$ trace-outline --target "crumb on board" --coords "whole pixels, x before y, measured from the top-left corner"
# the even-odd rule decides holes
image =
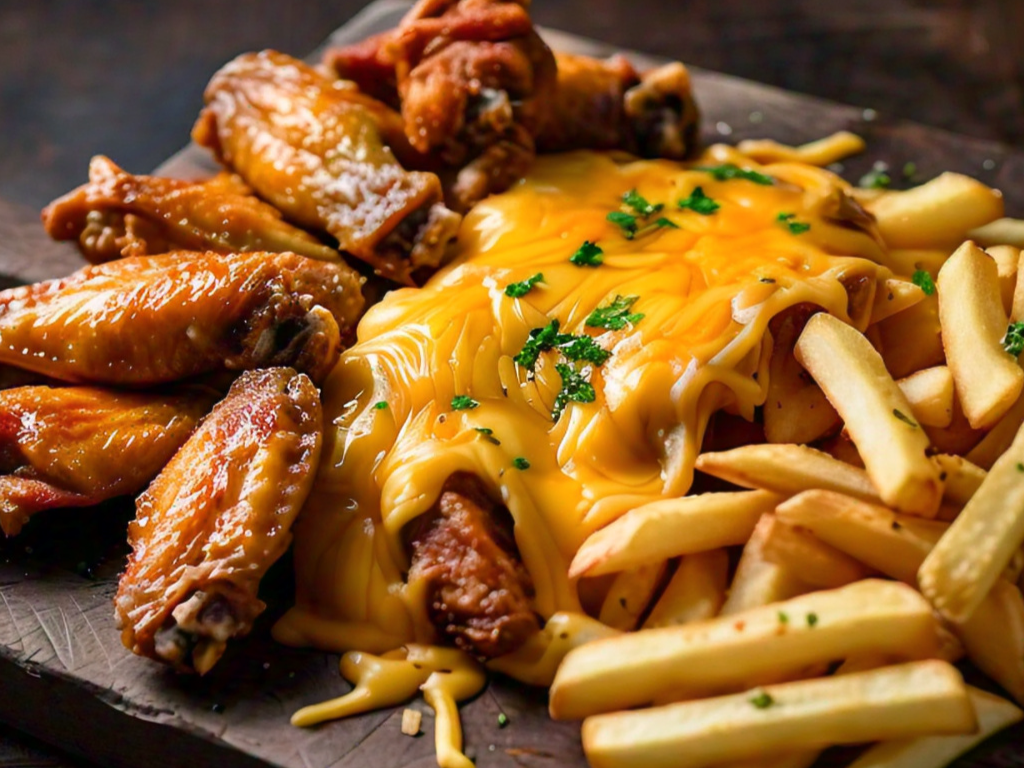
[[[415,737],[419,735],[421,731],[422,715],[420,711],[411,708],[407,708],[403,711],[401,727],[401,732],[406,735]]]

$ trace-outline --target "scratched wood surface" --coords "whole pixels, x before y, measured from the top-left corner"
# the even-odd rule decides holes
[[[392,768],[434,765],[432,739],[403,737],[399,731],[401,707],[303,731],[288,726],[287,717],[298,707],[346,692],[350,688],[337,673],[337,657],[274,646],[266,634],[270,623],[288,603],[291,587],[289,563],[274,568],[262,591],[271,608],[246,642],[234,648],[206,679],[181,677],[127,652],[120,644],[113,622],[111,599],[125,553],[124,528],[132,510],[126,504],[110,504],[98,510],[51,513],[34,521],[21,537],[0,542],[0,721],[102,766],[281,767],[294,768]],[[879,158],[897,167],[914,160],[922,180],[947,169],[969,173],[1006,191],[1009,212],[1024,216],[1024,152],[907,123],[866,120],[863,111],[699,70],[694,78],[706,120],[705,137],[708,141],[766,135],[797,143],[843,127],[863,133],[872,145],[869,155],[849,161],[842,172],[855,179]],[[462,709],[469,752],[480,766],[584,767],[576,725],[548,721],[544,694],[498,679],[482,695]],[[0,203],[0,285],[62,275],[80,265],[73,250],[45,241],[33,210]],[[1018,728],[956,765],[967,767],[1024,766],[1024,731]],[[384,1],[373,6],[336,34],[336,40],[357,39],[394,23],[404,5]],[[33,743],[0,765],[73,766],[79,758],[57,757]],[[193,147],[173,158],[163,169],[167,174],[194,176],[210,166],[204,155]],[[601,54],[602,46],[551,31],[547,36],[554,46]],[[501,730],[496,722],[503,711],[512,724]],[[425,709],[424,731],[429,733],[433,723],[429,710]],[[837,764],[833,754],[823,765]]]

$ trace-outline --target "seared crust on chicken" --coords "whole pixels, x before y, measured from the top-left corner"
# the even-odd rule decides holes
[[[207,105],[192,132],[196,142],[213,150],[218,159],[239,173],[254,190],[299,226],[326,232],[336,238],[341,249],[372,265],[379,275],[411,285],[416,270],[433,270],[444,261],[447,243],[454,237],[461,217],[445,208],[440,181],[434,174],[405,171],[387,142],[400,151],[405,140],[397,126],[397,116],[386,106],[362,94],[350,84],[333,81],[298,60],[270,50],[256,54],[245,54],[228,63],[213,77],[204,94]]]
[[[134,494],[144,489],[186,440],[215,400],[212,392],[198,387],[178,390],[174,393],[128,393],[89,387],[28,386],[0,391],[0,527],[7,536],[16,535],[32,515],[44,509],[89,506],[116,496]]]
[[[130,525],[129,538],[133,550],[114,601],[124,644],[135,653],[167,662],[182,670],[208,671],[222,654],[229,639],[247,634],[255,618],[266,608],[257,596],[258,584],[269,567],[284,553],[291,541],[290,528],[312,485],[322,440],[322,415],[318,392],[308,377],[286,367],[244,373],[137,502],[137,519]]]
[[[89,182],[56,200],[43,210],[42,219],[48,234],[56,240],[77,240],[84,257],[92,263],[101,263],[126,256],[161,254],[176,250],[215,251],[226,253],[250,251],[290,252],[327,261],[340,261],[340,254],[308,233],[285,222],[277,209],[255,197],[251,189],[237,175],[222,173],[205,182],[192,182],[153,176],[134,176],[124,171],[104,156],[96,156],[90,163]]]
[[[442,637],[474,655],[491,659],[511,652],[541,628],[531,605],[533,586],[530,577],[520,560],[513,536],[509,512],[490,500],[481,481],[472,475],[458,473],[447,481],[434,513],[417,520],[410,534],[412,561],[408,579],[410,584],[421,580],[427,582],[428,615]]]
[[[293,254],[248,253],[227,255],[183,252],[151,257],[135,257],[84,268],[66,278],[0,292],[0,361],[67,382],[109,384],[136,387],[165,383],[217,370],[241,370],[273,365],[294,365],[319,382],[335,365],[344,339],[350,336],[363,305],[358,276],[346,266],[317,261]]]

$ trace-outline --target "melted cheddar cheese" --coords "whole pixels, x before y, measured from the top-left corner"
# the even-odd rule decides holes
[[[588,152],[542,158],[519,185],[478,205],[464,220],[455,261],[421,288],[397,289],[368,311],[358,328],[358,343],[346,352],[322,391],[328,431],[318,481],[296,530],[297,603],[274,629],[278,641],[336,651],[385,652],[405,644],[436,641],[421,591],[404,580],[409,565],[400,534],[407,523],[433,507],[447,478],[460,470],[479,475],[507,505],[515,522],[515,540],[536,588],[535,608],[543,617],[583,611],[578,583],[568,577],[569,563],[586,537],[635,506],[688,492],[703,433],[711,415],[722,408],[751,420],[766,396],[770,319],[793,304],[811,303],[863,330],[869,322],[874,286],[893,276],[882,266],[885,248],[870,223],[857,218],[844,181],[822,169],[791,161],[762,165],[728,147],[712,147],[697,162],[637,161]],[[534,374],[513,360],[535,330],[557,318],[562,333],[588,335],[611,355],[604,364],[579,367],[595,388],[594,402],[570,402],[557,421],[551,415],[562,382],[557,349],[541,353]],[[665,208],[655,215],[672,221],[630,239],[606,214],[623,209],[622,194],[633,190]],[[588,315],[619,297],[638,297],[629,311],[644,317],[618,331],[586,327]],[[541,647],[524,651],[507,669],[525,680],[542,681],[552,663]],[[743,179],[720,180],[703,168],[728,163],[759,171],[775,180],[770,186]],[[709,215],[676,206],[698,187],[720,207]],[[576,266],[569,259],[586,240],[603,249],[601,266]],[[544,280],[520,299],[506,296],[505,287],[541,272]],[[479,406],[454,411],[451,400],[466,394]],[[855,299],[847,289],[867,284],[871,290]]]

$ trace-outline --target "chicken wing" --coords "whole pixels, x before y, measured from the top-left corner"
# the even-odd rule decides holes
[[[433,270],[443,262],[447,245],[455,234],[461,218],[445,207],[440,182],[435,174],[405,171],[384,139],[390,135],[393,145],[404,142],[393,112],[348,84],[333,81],[305,64],[283,54],[269,51],[237,57],[214,76],[205,93],[206,106],[193,131],[195,141],[212,149],[218,158],[241,175],[258,193],[300,226],[329,233],[338,240],[341,249],[372,265],[379,275],[412,285],[414,272]]]
[[[69,277],[0,292],[0,361],[67,382],[110,384],[137,387],[170,382],[213,371],[249,369],[271,365],[295,365],[319,382],[338,360],[343,339],[350,335],[363,305],[358,275],[344,265],[321,262],[293,254],[246,253],[225,255],[182,252],[150,257],[132,257],[81,269]]]
[[[90,387],[28,386],[0,391],[0,528],[8,537],[17,534],[32,515],[45,509],[90,506],[116,496],[137,494],[152,480],[188,437],[216,399],[211,391],[194,387],[171,394],[118,392]]]
[[[625,57],[617,55],[605,60],[570,54],[556,53],[558,80],[549,115],[536,139],[539,152],[558,152],[576,149],[621,149],[640,156],[682,159],[693,154],[697,147],[699,117],[686,67],[677,62],[653,69],[640,75]]]
[[[159,254],[177,250],[214,251],[225,253],[252,251],[289,252],[327,261],[340,261],[340,254],[304,231],[284,222],[278,209],[258,199],[238,176],[226,173],[201,183],[151,176],[132,176],[105,157],[97,155],[90,163],[89,182],[56,200],[43,210],[42,219],[48,234],[56,240],[77,240],[84,257],[92,263],[101,263],[126,256]]]
[[[137,502],[137,518],[130,526],[129,539],[133,549],[114,602],[124,644],[135,653],[167,662],[181,669],[206,673],[221,656],[230,638],[246,635],[265,606],[257,597],[258,584],[269,567],[284,553],[291,540],[290,528],[311,487],[321,448],[322,416],[318,391],[307,377],[288,368],[278,368],[244,373]]]

